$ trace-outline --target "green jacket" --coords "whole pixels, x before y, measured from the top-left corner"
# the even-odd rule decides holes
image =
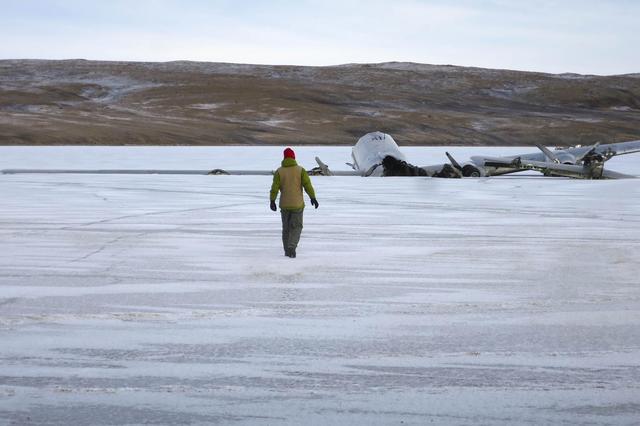
[[[305,207],[302,191],[303,188],[310,198],[315,198],[315,192],[308,174],[304,168],[300,167],[294,159],[290,158],[286,158],[282,161],[280,169],[276,170],[273,176],[273,181],[270,192],[270,200],[274,202],[281,191],[280,202],[280,208],[283,210],[299,210]]]

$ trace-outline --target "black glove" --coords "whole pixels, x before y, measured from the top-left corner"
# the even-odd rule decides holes
[[[318,201],[316,200],[318,199],[312,198],[311,197],[310,201],[313,206],[317,209],[319,205]]]
[[[270,201],[270,209],[273,211],[277,211],[277,209],[276,202],[274,201]]]

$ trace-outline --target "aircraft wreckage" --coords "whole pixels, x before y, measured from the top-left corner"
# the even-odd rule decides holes
[[[426,166],[418,166],[411,164],[400,150],[398,145],[390,135],[382,132],[373,132],[362,136],[352,148],[352,162],[346,163],[353,169],[346,171],[333,171],[316,156],[317,167],[309,170],[310,174],[318,176],[418,176],[439,178],[488,177],[514,173],[531,170],[540,172],[544,175],[585,179],[603,179],[632,178],[636,177],[605,169],[603,164],[615,156],[640,152],[640,140],[601,145],[597,143],[590,146],[579,146],[552,150],[538,144],[539,152],[512,156],[497,157],[485,156],[472,156],[468,161],[460,163],[447,152],[445,154],[449,161],[445,163]],[[3,174],[32,173],[134,174],[185,174],[208,175],[273,175],[273,170],[235,170],[215,169],[211,170],[109,169],[94,170],[72,169],[6,169],[0,171]]]
[[[591,146],[580,146],[562,149],[551,150],[541,145],[536,145],[541,152],[504,157],[474,156],[466,162],[460,163],[447,152],[448,163],[426,166],[416,166],[408,162],[395,141],[390,135],[379,132],[372,132],[361,137],[352,149],[353,163],[347,163],[354,171],[335,173],[342,175],[348,174],[363,176],[423,176],[445,178],[480,177],[496,176],[530,170],[539,171],[545,175],[586,179],[621,178],[632,178],[636,177],[604,169],[604,163],[617,155],[640,152],[640,140],[602,145],[598,143]],[[309,172],[318,175],[334,175],[321,160],[316,157],[319,166]]]

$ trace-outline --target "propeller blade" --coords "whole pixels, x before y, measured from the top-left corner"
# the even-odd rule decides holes
[[[551,161],[555,163],[560,163],[560,161],[556,155],[550,150],[546,147],[540,144],[536,143],[535,146],[542,151],[545,156]]]
[[[320,160],[320,158],[316,156],[315,159],[319,167],[321,174],[325,176],[331,176],[332,173],[330,171],[328,166]]]
[[[462,170],[462,168],[458,162],[451,156],[449,152],[445,152],[446,155],[454,168],[460,171]]]

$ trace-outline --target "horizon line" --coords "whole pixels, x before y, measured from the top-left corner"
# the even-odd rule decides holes
[[[437,67],[465,68],[470,69],[504,71],[510,71],[526,73],[554,75],[560,76],[565,75],[593,76],[598,77],[633,76],[640,74],[640,71],[627,73],[615,74],[580,73],[581,72],[568,71],[556,73],[554,72],[509,68],[489,68],[471,65],[447,64],[439,64],[398,60],[393,60],[378,62],[350,62],[337,64],[323,65],[317,65],[286,63],[277,64],[273,63],[253,63],[218,61],[208,61],[188,59],[175,59],[166,61],[158,60],[104,59],[70,58],[49,58],[17,57],[12,58],[0,58],[0,61],[44,61],[54,62],[75,61],[115,63],[163,64],[178,63],[182,62],[187,63],[215,64],[230,65],[275,67],[325,68],[356,66],[395,64],[407,64]]]

